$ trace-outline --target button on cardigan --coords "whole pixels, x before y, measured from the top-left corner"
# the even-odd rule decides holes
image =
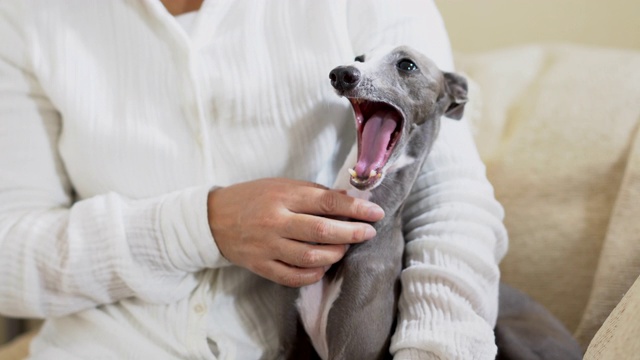
[[[0,0],[0,314],[48,319],[31,346],[32,359],[243,359],[276,357],[278,341],[272,329],[276,320],[269,311],[270,296],[261,293],[261,279],[223,259],[208,228],[206,201],[210,188],[265,177],[290,177],[331,185],[354,138],[350,106],[331,91],[327,72],[376,46],[406,44],[425,52],[445,71],[453,68],[447,37],[439,14],[431,1],[299,1],[206,0],[187,31],[155,0]],[[496,352],[492,332],[497,310],[498,263],[506,249],[507,239],[500,207],[487,180],[466,121],[458,122],[443,120],[441,132],[409,198],[403,216],[407,244],[398,322],[390,348],[397,359],[492,359]]]

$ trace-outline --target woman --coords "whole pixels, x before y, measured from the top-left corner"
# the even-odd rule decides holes
[[[439,15],[432,1],[214,1],[94,0],[69,3],[61,0],[0,1],[0,169],[0,314],[48,319],[30,348],[33,359],[65,358],[226,359],[274,358],[278,344],[268,300],[255,289],[256,275],[293,287],[316,282],[328,267],[343,256],[346,244],[365,241],[375,235],[367,223],[385,216],[377,206],[316,185],[331,184],[350,144],[352,123],[349,107],[331,92],[327,71],[376,46],[406,44],[423,51],[444,70],[453,69],[449,44]],[[405,209],[407,253],[398,323],[390,349],[396,358],[494,359],[496,351],[492,332],[497,310],[498,263],[507,246],[500,205],[495,201],[466,123],[443,122],[441,133]],[[334,220],[337,216],[353,218],[354,222]]]

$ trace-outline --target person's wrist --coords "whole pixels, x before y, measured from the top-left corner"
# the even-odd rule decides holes
[[[158,220],[162,242],[168,257],[175,268],[182,271],[191,272],[196,272],[206,268],[212,268],[221,266],[227,263],[217,246],[213,242],[209,223],[206,199],[211,189],[205,185],[181,190],[165,196],[158,210]]]
[[[216,215],[215,217],[216,211],[216,205],[217,207],[216,196],[220,193],[217,193],[225,188],[218,186],[214,186],[216,187],[211,188],[208,193],[207,200],[207,214],[209,226],[213,236],[214,230],[215,223]]]
[[[214,242],[220,253],[225,259],[228,259],[220,245],[220,238],[221,236],[220,231],[221,227],[219,223],[220,217],[218,216],[219,212],[219,205],[220,207],[219,197],[226,189],[225,187],[215,186],[209,192],[207,198],[207,213],[209,229]]]

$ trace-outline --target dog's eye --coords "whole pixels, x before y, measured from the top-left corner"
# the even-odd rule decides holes
[[[364,62],[365,60],[365,55],[359,55],[354,58],[354,61],[359,62]]]
[[[412,60],[408,59],[401,59],[396,65],[397,68],[404,71],[409,72],[419,69],[416,65]]]

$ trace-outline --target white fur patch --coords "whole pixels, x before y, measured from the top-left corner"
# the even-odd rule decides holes
[[[326,332],[329,312],[333,304],[340,294],[342,282],[342,278],[329,282],[325,277],[320,281],[311,285],[300,288],[300,296],[296,304],[304,327],[311,340],[316,351],[323,360],[327,360],[329,352]]]
[[[353,145],[351,150],[341,168],[337,174],[337,177],[332,187],[336,189],[346,190],[351,189],[350,181],[349,168],[355,164],[357,160],[357,145]]]
[[[370,73],[374,72],[381,68],[381,65],[386,56],[392,51],[394,47],[386,45],[378,47],[366,53],[364,62],[355,62],[351,64],[360,70],[363,74]]]
[[[347,189],[347,194],[352,197],[361,199],[369,201],[371,197],[371,191],[369,190],[363,191],[352,188],[348,190]]]

